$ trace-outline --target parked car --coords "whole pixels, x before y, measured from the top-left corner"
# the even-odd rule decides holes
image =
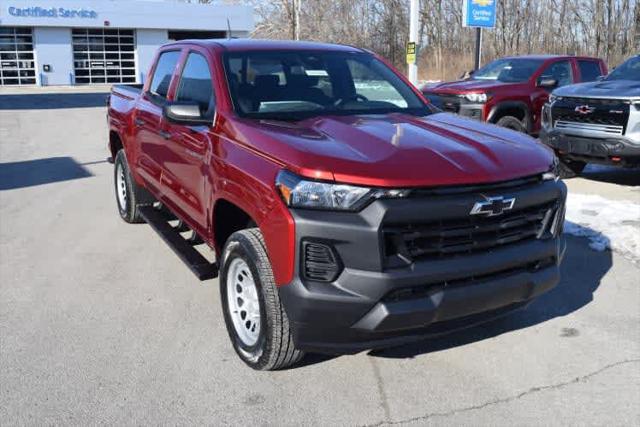
[[[560,239],[567,187],[556,177],[554,152],[526,135],[437,112],[407,80],[380,57],[353,47],[312,43],[245,40],[180,41],[161,47],[144,86],[115,85],[109,99],[109,149],[114,161],[114,183],[118,210],[124,222],[148,222],[201,280],[219,276],[222,308],[230,339],[239,357],[254,369],[266,370],[287,367],[300,359],[305,351],[344,353],[384,347],[473,325],[519,308],[558,283],[563,247]],[[193,247],[204,242],[216,252],[217,263],[210,262]]]
[[[540,118],[542,107],[553,89],[579,82],[595,81],[598,77],[607,73],[606,64],[601,59],[586,57],[546,55],[529,55],[503,58],[491,62],[476,71],[466,80],[437,84],[423,89],[424,95],[435,105],[445,111],[457,113],[463,116],[495,124],[529,134],[538,134],[540,127]]]
[[[554,91],[544,110],[541,140],[554,149],[561,160],[561,168],[563,176],[568,177],[581,173],[587,163],[611,164],[632,167],[640,167],[640,55],[636,55],[625,62],[600,81],[563,87]]]

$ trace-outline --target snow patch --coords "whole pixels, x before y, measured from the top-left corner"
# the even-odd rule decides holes
[[[570,193],[567,199],[567,208],[564,232],[571,235],[589,238],[589,245],[593,250],[602,251],[609,249],[616,251],[636,263],[640,263],[640,204],[632,201],[623,201],[611,200],[595,195],[574,194]]]

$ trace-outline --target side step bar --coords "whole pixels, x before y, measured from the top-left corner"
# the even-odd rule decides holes
[[[139,208],[140,216],[151,226],[198,278],[202,281],[218,277],[218,267],[217,263],[211,263],[194,248],[192,243],[185,239],[180,234],[180,228],[174,228],[169,223],[170,218],[163,212],[151,206],[144,206]]]

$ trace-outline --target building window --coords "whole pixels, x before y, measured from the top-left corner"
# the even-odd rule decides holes
[[[136,83],[135,48],[135,37],[134,30],[116,29],[72,29],[72,39],[74,59],[75,84],[103,83]]]
[[[28,28],[0,27],[0,85],[32,85],[36,83],[35,64],[34,58],[32,29]]]

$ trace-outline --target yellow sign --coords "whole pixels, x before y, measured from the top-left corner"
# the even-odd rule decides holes
[[[472,4],[476,4],[482,6],[482,7],[486,7],[492,5],[493,1],[494,0],[472,0]]]
[[[406,60],[407,64],[415,64],[416,62],[416,43],[414,42],[408,42],[406,48]]]

